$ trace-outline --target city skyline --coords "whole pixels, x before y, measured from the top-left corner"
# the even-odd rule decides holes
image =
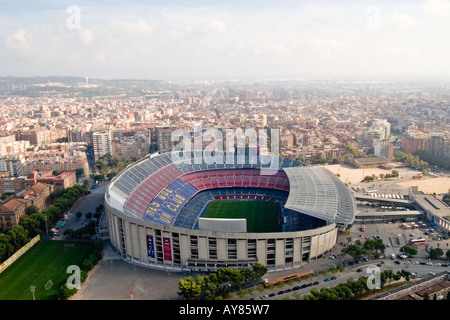
[[[19,8],[12,1],[1,1],[0,26],[0,60],[2,64],[1,76],[75,76],[110,79],[156,79],[168,81],[205,79],[210,80],[245,79],[304,79],[330,77],[343,78],[354,77],[375,78],[398,77],[445,77],[450,75],[447,55],[450,50],[450,44],[443,39],[443,30],[450,30],[450,0],[400,1],[393,4],[386,1],[343,1],[338,6],[329,1],[285,1],[275,4],[267,1],[221,2],[194,1],[187,4],[181,1],[155,1],[149,4],[143,1],[124,2],[52,1],[28,1]]]

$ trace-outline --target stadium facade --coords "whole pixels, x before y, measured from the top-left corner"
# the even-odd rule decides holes
[[[116,251],[129,261],[147,266],[174,270],[215,271],[220,267],[245,268],[257,262],[267,266],[271,271],[298,267],[330,251],[336,243],[338,231],[352,224],[355,216],[356,202],[346,186],[333,174],[325,168],[309,166],[297,161],[284,158],[272,157],[263,163],[260,158],[246,155],[242,158],[236,155],[231,159],[195,157],[194,153],[187,159],[166,153],[150,155],[129,166],[111,181],[105,195],[105,207],[111,244]],[[218,200],[271,201],[279,204],[278,232],[242,232],[240,228],[223,231],[221,223],[213,224],[217,229],[204,230],[198,221],[209,202]]]

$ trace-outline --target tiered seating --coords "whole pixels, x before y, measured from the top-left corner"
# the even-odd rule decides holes
[[[158,193],[161,190],[170,183],[179,177],[181,174],[174,165],[169,165],[157,171],[148,177],[145,181],[141,183],[131,195],[125,204],[125,209],[131,211],[140,216],[144,216],[148,207],[148,206]]]
[[[198,190],[194,186],[179,179],[176,179],[160,191],[147,208],[145,218],[150,221],[155,222],[160,224],[171,225],[183,206],[187,203]]]
[[[194,186],[199,190],[214,188],[235,187],[254,187],[263,188],[267,187],[282,190],[289,191],[289,181],[286,175],[283,171],[279,171],[274,175],[267,176],[265,175],[261,175],[260,169],[217,169],[215,170],[210,170],[198,172],[187,173],[180,177],[181,180],[191,183]]]
[[[191,156],[191,163],[183,163],[182,159],[174,159],[172,154],[168,153],[142,159],[128,168],[114,180],[111,190],[124,199],[124,211],[143,217],[147,215],[150,203],[167,206],[154,216],[152,211],[148,219],[164,223],[171,223],[174,219],[173,214],[168,212],[168,202],[161,203],[160,198],[156,199],[157,195],[161,195],[165,187],[178,188],[175,194],[181,195],[185,192],[185,199],[199,191],[218,188],[227,188],[235,194],[247,194],[238,188],[273,188],[289,192],[289,181],[282,168],[303,165],[302,163],[292,160],[278,158],[278,172],[274,175],[261,175],[261,167],[268,168],[268,165],[262,165],[256,156],[256,163],[252,163],[246,154],[244,164],[235,154],[232,163],[224,163],[230,159],[224,158],[223,163],[211,161],[204,159],[198,164]],[[181,180],[172,185],[177,179]]]

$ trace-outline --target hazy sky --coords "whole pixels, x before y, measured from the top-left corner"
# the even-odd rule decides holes
[[[450,77],[450,0],[345,1],[268,1],[264,0],[196,1],[181,0],[125,1],[67,1],[63,0],[29,1],[0,0],[0,76],[32,76],[65,75],[112,79],[127,78],[174,80],[197,79],[277,78],[336,77],[438,76]]]

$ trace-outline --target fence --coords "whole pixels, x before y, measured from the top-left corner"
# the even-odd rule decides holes
[[[38,235],[35,237],[30,241],[18,250],[10,257],[0,265],[0,273],[2,272],[13,263],[21,256],[26,252],[40,240],[40,235]]]

